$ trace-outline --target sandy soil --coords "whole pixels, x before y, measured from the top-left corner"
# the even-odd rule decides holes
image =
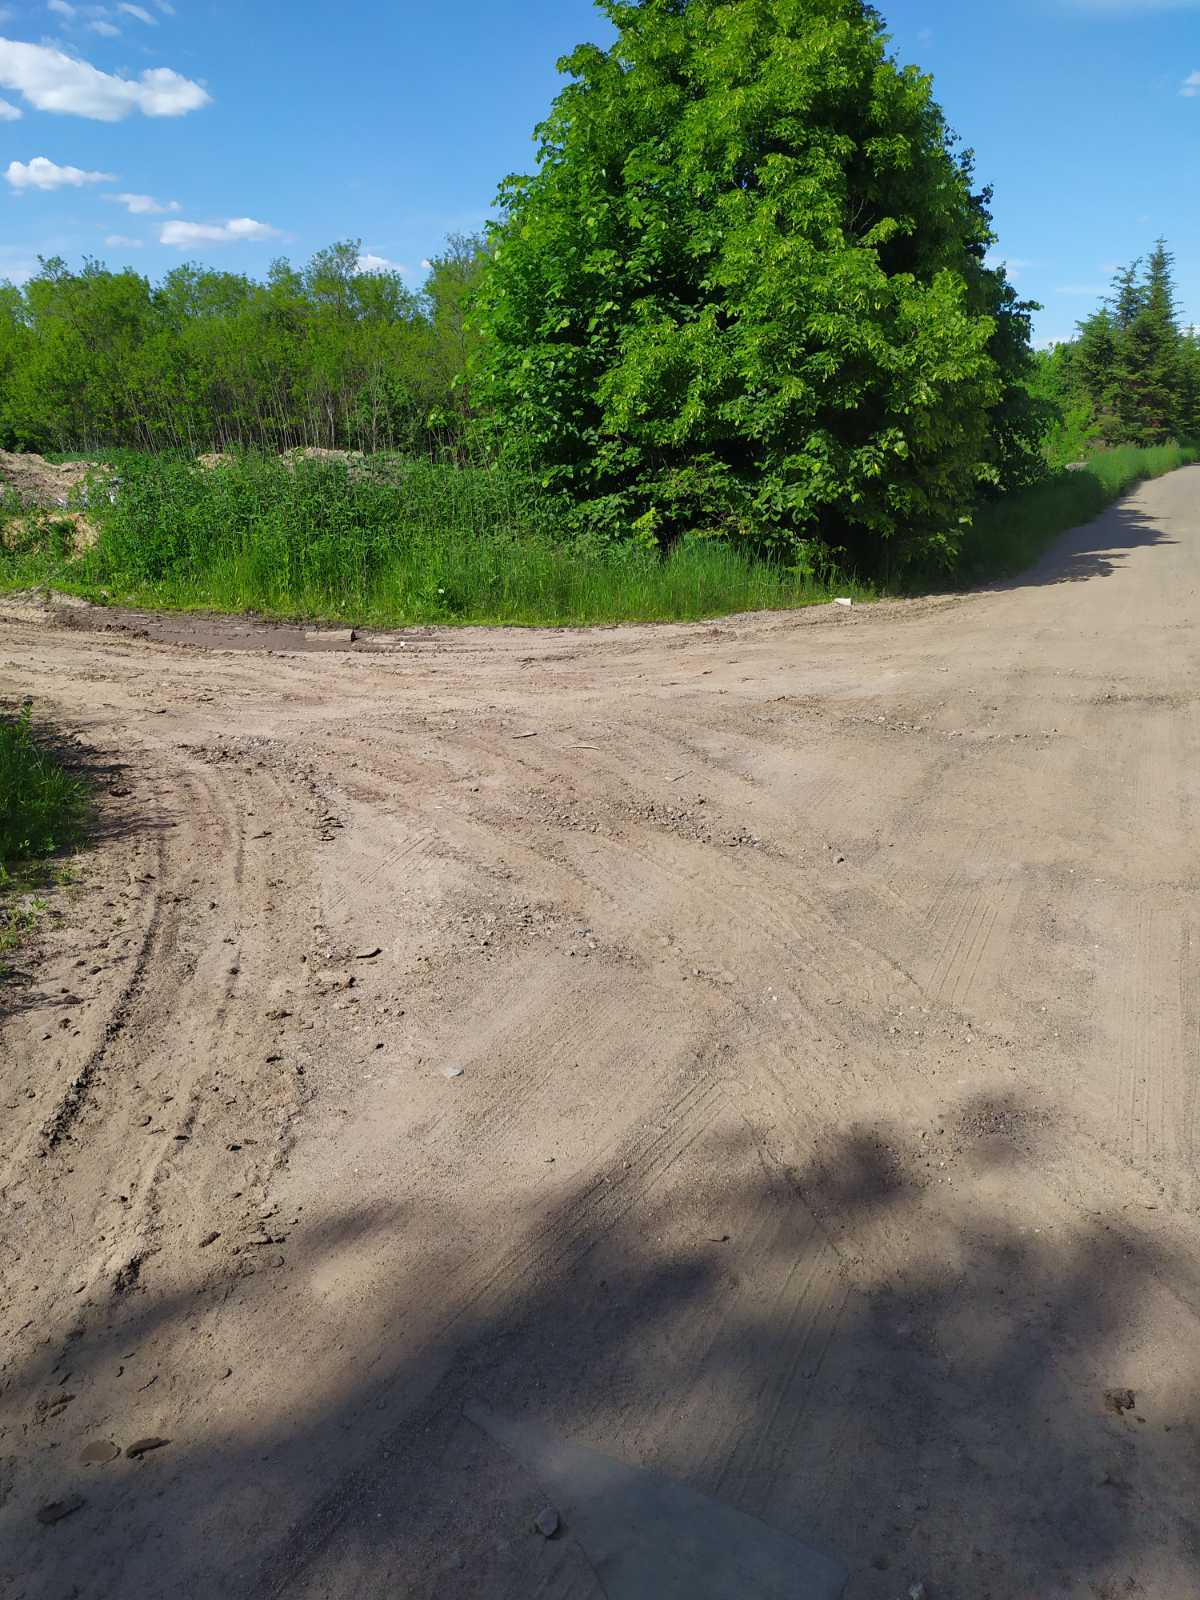
[[[598,1600],[601,1590],[570,1526],[549,1541],[529,1528],[546,1497],[532,1477],[462,1414],[481,1405],[696,1488],[846,1561],[851,1600],[900,1600],[919,1581],[932,1600],[1193,1599],[1200,1591],[1200,1255],[1197,1168],[1200,467],[1147,486],[1011,586],[963,598],[672,627],[571,632],[412,632],[336,648],[254,625],[7,607],[0,623],[0,696],[29,695],[77,739],[101,781],[101,839],[3,995],[0,1090],[0,1593],[12,1600],[123,1596]],[[36,1512],[84,1501],[52,1526]]]

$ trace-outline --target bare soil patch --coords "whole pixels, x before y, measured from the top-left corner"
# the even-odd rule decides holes
[[[0,999],[0,1591],[30,1600],[116,1596],[602,1600],[593,1510],[551,1500],[536,1472],[468,1419],[483,1409],[711,1498],[847,1565],[849,1599],[1017,1600],[1126,1594],[1190,1600],[1200,1591],[1200,1246],[1197,1242],[1197,695],[1198,467],[1147,485],[1014,583],[963,599],[639,629],[377,633],[341,647],[246,622],[76,610],[71,627],[25,600],[0,611],[0,697],[33,696],[104,763],[102,842]]]

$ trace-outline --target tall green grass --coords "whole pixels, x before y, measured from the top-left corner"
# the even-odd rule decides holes
[[[7,581],[45,582],[138,603],[384,624],[443,623],[567,624],[700,618],[733,611],[790,607],[828,600],[836,588],[801,568],[763,561],[718,540],[685,539],[665,557],[650,549],[589,547],[562,538],[562,508],[534,482],[489,469],[380,457],[363,462],[299,461],[244,454],[209,470],[179,458],[128,455],[115,462],[120,479],[115,496],[96,495],[91,510],[102,537],[86,558],[73,562],[41,556],[9,557]],[[868,590],[839,581],[835,592],[865,595]]]
[[[0,886],[17,866],[75,846],[83,835],[87,811],[87,786],[67,771],[34,732],[28,704],[15,716],[0,716]]]
[[[1188,445],[1170,445],[1152,448],[1125,446],[1098,453],[1077,470],[1059,470],[1031,488],[980,506],[962,544],[956,575],[964,582],[976,582],[1015,575],[1033,564],[1060,534],[1089,522],[1139,481],[1159,476],[1200,458],[1200,450]]]
[[[8,524],[19,531],[0,552],[0,586],[46,585],[142,605],[394,625],[429,623],[574,624],[693,619],[756,609],[781,609],[821,602],[838,593],[869,599],[871,586],[761,558],[726,542],[698,537],[683,540],[665,555],[630,544],[605,548],[564,538],[564,510],[535,480],[495,469],[382,456],[344,461],[286,459],[245,453],[207,470],[185,457],[109,452],[117,481],[95,483],[85,512],[99,527],[99,541],[84,558],[72,559],[73,528],[53,513]],[[1095,455],[1082,470],[1056,472],[1026,491],[981,506],[966,529],[955,571],[909,572],[898,583],[907,592],[953,582],[974,583],[1017,573],[1035,561],[1059,533],[1090,520],[1133,484],[1198,458],[1195,449],[1174,446],[1148,450],[1124,448]]]

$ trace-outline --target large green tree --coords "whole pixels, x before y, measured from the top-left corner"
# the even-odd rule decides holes
[[[486,406],[501,450],[531,463],[574,504],[581,525],[617,538],[631,530],[662,542],[688,530],[719,531],[794,547],[808,540],[867,564],[914,551],[952,553],[961,521],[984,483],[1019,474],[1037,440],[1037,415],[1021,385],[1029,357],[1028,309],[984,258],[992,241],[986,195],[973,193],[970,155],[958,151],[925,77],[890,58],[880,15],[858,0],[599,0],[619,35],[609,50],[585,44],[559,64],[572,78],[541,127],[537,173],[504,183],[494,261],[478,294],[481,345],[475,365],[475,399]]]
[[[1144,446],[1159,445],[1174,436],[1179,419],[1180,342],[1173,277],[1173,259],[1161,237],[1150,256],[1138,307],[1126,325],[1120,349],[1118,392],[1118,407],[1126,440]]]

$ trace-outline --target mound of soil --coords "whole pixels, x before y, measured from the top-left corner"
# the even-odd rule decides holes
[[[96,544],[99,535],[98,530],[83,512],[67,510],[48,518],[35,511],[30,514],[11,518],[5,523],[0,523],[0,547],[17,552],[39,549],[49,538],[47,524],[70,525],[69,554],[73,557],[79,557]]]
[[[96,461],[80,460],[58,464],[50,463],[37,454],[19,454],[0,451],[0,489],[16,493],[24,505],[33,508],[67,508],[73,493],[84,487],[90,474],[107,473],[111,470]]]
[[[295,447],[280,453],[279,460],[287,467],[293,469],[302,462],[343,463],[352,470],[364,467],[368,458],[361,452],[318,447]],[[206,471],[214,470],[233,464],[236,458],[228,452],[216,451],[198,455],[195,465]]]

